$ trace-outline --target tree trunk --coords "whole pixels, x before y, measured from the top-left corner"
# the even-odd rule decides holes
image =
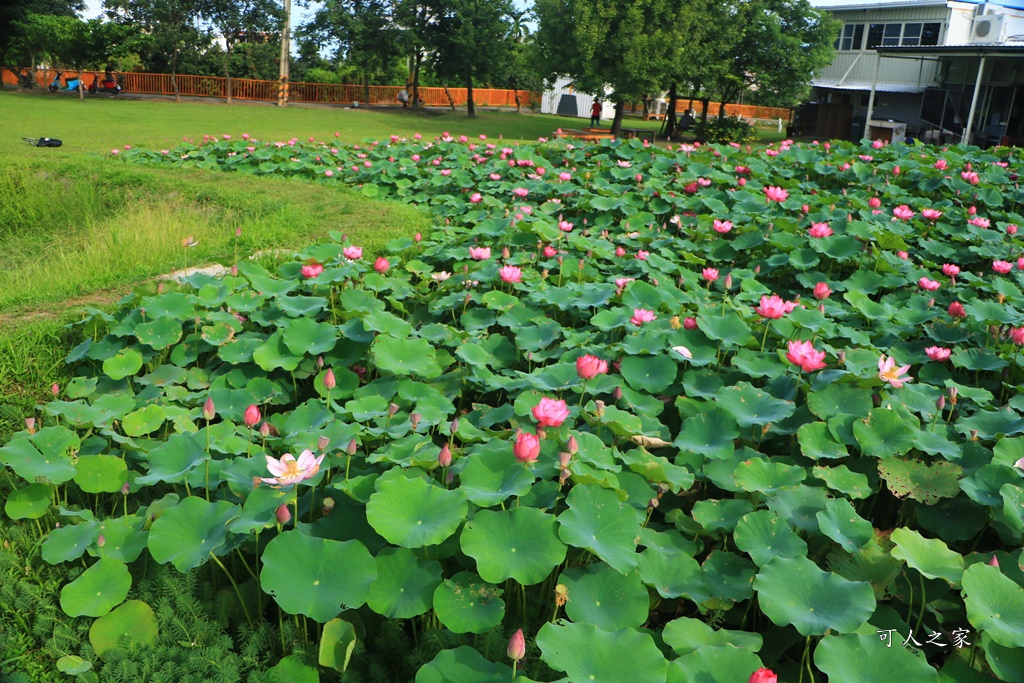
[[[364,72],[363,81],[364,100],[364,104],[368,106],[370,99],[370,78],[368,73]]]
[[[78,71],[78,92],[80,101],[84,101],[84,93],[85,89],[83,73],[80,68]]]
[[[442,86],[450,105],[452,111],[455,112],[455,105],[446,82],[442,80]]]
[[[467,114],[468,118],[475,118],[475,107],[473,99],[473,89],[472,72],[468,71],[466,79],[467,83]]]
[[[625,104],[621,99],[615,103],[615,111],[611,129],[612,136],[616,138],[620,137]]]
[[[173,51],[172,62],[171,81],[175,102],[180,102],[180,94],[176,79],[177,71],[176,73],[179,51],[176,44]]]
[[[231,55],[231,42],[227,39],[225,42],[226,47],[224,63],[225,82],[226,92],[226,103],[230,105],[232,102],[232,83],[229,64]]]
[[[418,79],[422,55],[421,51],[417,48],[414,62],[413,73],[413,81],[411,97],[412,97],[412,106],[416,109],[420,109],[419,100],[419,95],[418,90],[419,86]]]
[[[676,85],[674,82],[670,85],[668,106],[662,128],[662,135],[667,138],[670,138],[677,125],[676,113],[677,97]]]
[[[701,123],[704,124],[708,123],[707,122],[709,105],[710,99],[707,97],[703,97],[699,100],[702,106],[701,117]]]

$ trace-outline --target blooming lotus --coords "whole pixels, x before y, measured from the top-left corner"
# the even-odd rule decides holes
[[[809,236],[813,238],[822,238],[830,236],[834,233],[827,223],[813,223],[811,227],[808,231]]]
[[[812,372],[827,366],[823,361],[826,355],[824,351],[818,351],[814,349],[813,342],[809,341],[790,341],[788,344],[788,351],[785,357],[793,364],[799,366],[802,372]]]
[[[902,387],[904,383],[912,381],[911,377],[906,375],[911,365],[906,365],[898,367],[894,358],[882,354],[879,359],[878,363],[879,373],[879,378],[888,383],[894,388],[898,389]]]
[[[524,198],[528,195],[528,191],[526,188],[518,187],[513,190],[513,194],[518,197]]]
[[[301,266],[301,272],[302,276],[308,279],[314,278],[320,275],[324,270],[323,266],[317,263],[314,263]]]
[[[451,277],[451,273],[444,271],[439,271],[430,275],[432,279],[438,282],[443,282]]]
[[[654,312],[646,309],[636,308],[638,309],[634,309],[634,313],[630,320],[631,323],[636,326],[640,326],[644,323],[654,321],[657,317]]]
[[[704,268],[702,271],[702,276],[707,282],[712,282],[716,281],[719,277],[719,270],[712,268]]]
[[[934,168],[941,171],[948,168],[948,162],[944,159],[938,159],[934,164]]]
[[[713,229],[717,232],[722,234],[727,233],[731,230],[733,226],[732,222],[727,220],[723,221],[718,219],[714,219],[713,224]]]
[[[513,453],[516,460],[525,464],[530,464],[537,461],[540,451],[540,438],[535,434],[521,432],[517,434],[515,443],[513,445]]]
[[[499,269],[499,275],[504,282],[511,283],[518,283],[522,281],[522,272],[520,268],[515,266],[505,266]]]
[[[489,259],[491,255],[491,251],[490,247],[469,247],[469,254],[471,259],[476,260],[485,260]]]
[[[470,195],[470,202],[473,203],[480,203],[482,200],[482,195],[478,192],[476,192]]]
[[[997,273],[1001,274],[1005,274],[1010,272],[1012,268],[1012,264],[1006,261],[1001,260],[997,260],[992,262],[992,270]]]
[[[960,273],[960,268],[956,265],[947,263],[942,266],[942,270],[943,274],[952,277],[954,277]]]
[[[922,217],[928,220],[935,221],[943,215],[943,212],[933,209],[926,209],[921,210]]]
[[[1024,328],[1020,327],[1016,328],[1011,328],[1009,335],[1011,339],[1016,345],[1020,346],[1024,346]]]
[[[951,350],[943,347],[932,346],[925,349],[926,355],[932,360],[941,362],[947,360],[951,354]]]
[[[940,286],[940,282],[925,277],[919,278],[918,284],[921,289],[928,291],[932,291],[937,290]]]
[[[303,451],[297,460],[291,453],[286,453],[278,460],[269,455],[266,456],[267,468],[274,477],[260,479],[265,482],[274,485],[287,486],[298,483],[313,477],[318,473],[325,454],[315,457],[309,449]]]
[[[813,292],[814,299],[822,300],[826,299],[831,295],[832,291],[825,282],[818,282],[815,286]]]
[[[577,358],[576,363],[577,372],[580,377],[585,380],[589,380],[593,379],[600,374],[606,374],[608,370],[608,366],[607,361],[590,354],[586,354]]]
[[[780,202],[780,203],[784,201],[788,198],[788,192],[784,189],[779,187],[769,186],[764,189],[765,194],[767,199],[771,201]]]
[[[647,259],[649,255],[649,252],[641,249],[637,251],[636,256],[637,259],[643,261]]]
[[[990,220],[986,218],[977,216],[967,221],[969,224],[977,227],[984,228],[990,228]]]
[[[962,303],[955,301],[948,306],[947,312],[950,316],[954,318],[966,318],[967,314]]]
[[[569,416],[569,410],[566,405],[565,401],[543,397],[537,405],[531,410],[534,417],[538,422],[539,427],[559,427]]]
[[[893,214],[895,218],[902,220],[908,220],[915,215],[913,211],[906,205],[900,205],[893,209]]]
[[[760,301],[760,305],[755,308],[755,312],[763,318],[770,319],[779,319],[789,312],[787,309],[787,302],[777,295],[773,295],[769,296],[763,295]]]

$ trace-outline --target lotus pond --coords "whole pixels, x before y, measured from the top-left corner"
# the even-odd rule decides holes
[[[221,583],[234,630],[269,622],[280,636],[273,672],[282,680],[375,680],[368,662],[393,657],[406,663],[390,680],[467,683],[509,680],[656,683],[694,681],[1024,681],[1024,400],[1017,391],[1024,381],[1024,263],[1016,151],[834,144],[654,148],[637,141],[575,146],[562,141],[515,145],[480,138],[398,139],[347,146],[328,141],[258,141],[240,135],[209,137],[168,150],[117,149],[109,161],[291,176],[429,207],[437,228],[371,255],[339,233],[272,271],[242,260],[223,279],[203,275],[127,296],[113,313],[97,311],[77,326],[84,341],[67,358],[78,374],[0,453],[17,489],[5,502],[7,517],[34,530],[44,561],[77,566],[59,601],[67,617],[91,620],[90,638],[55,664],[90,681],[121,648],[143,646],[157,634],[153,608],[132,593],[142,566],[153,561]],[[375,649],[381,629],[397,627],[415,643],[415,657]]]

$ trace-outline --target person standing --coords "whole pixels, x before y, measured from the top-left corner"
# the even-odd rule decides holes
[[[592,128],[598,128],[602,110],[602,106],[599,99],[595,99],[591,107],[590,124]]]

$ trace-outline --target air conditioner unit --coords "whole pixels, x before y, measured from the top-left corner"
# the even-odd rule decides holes
[[[971,32],[970,43],[997,43],[1002,42],[1005,15],[999,14],[987,14],[982,16],[977,16],[974,20]]]

